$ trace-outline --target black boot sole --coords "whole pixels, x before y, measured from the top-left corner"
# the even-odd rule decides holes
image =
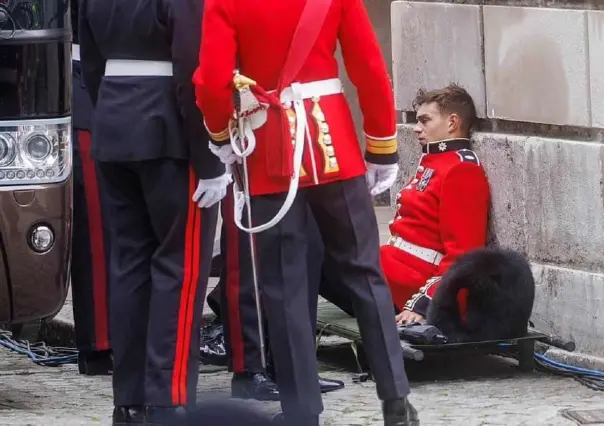
[[[78,370],[81,375],[94,376],[111,376],[113,367],[112,362],[108,360],[91,361],[87,362],[83,360],[78,360]]]
[[[339,386],[335,386],[325,387],[321,387],[321,393],[324,394],[334,392],[339,390],[344,389],[345,385],[341,385]]]

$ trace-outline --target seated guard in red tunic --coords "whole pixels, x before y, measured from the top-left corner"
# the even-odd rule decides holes
[[[429,92],[420,91],[414,103],[417,121],[414,131],[422,148],[422,154],[413,177],[397,196],[396,216],[390,223],[391,236],[387,245],[381,247],[381,263],[397,308],[402,311],[396,318],[398,323],[408,323],[425,319],[430,302],[438,287],[441,277],[459,256],[486,245],[487,227],[490,193],[486,175],[475,152],[470,149],[469,132],[476,118],[475,106],[471,97],[464,89],[455,85],[451,85],[445,88]],[[458,296],[461,312],[463,316],[466,293],[462,290]]]

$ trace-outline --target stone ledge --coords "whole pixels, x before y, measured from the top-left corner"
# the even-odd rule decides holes
[[[579,353],[569,352],[556,348],[550,348],[545,352],[544,356],[553,361],[578,367],[604,372],[604,358]]]
[[[536,298],[533,317],[540,330],[553,333],[567,339],[575,341],[578,352],[604,357],[604,274],[581,271],[533,262],[532,267],[536,282]]]

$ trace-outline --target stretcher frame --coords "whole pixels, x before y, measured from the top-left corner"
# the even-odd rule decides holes
[[[534,370],[535,366],[534,356],[536,343],[540,342],[560,347],[573,351],[575,345],[571,342],[556,344],[557,339],[533,329],[529,328],[526,336],[520,338],[477,342],[439,344],[435,345],[420,345],[401,340],[404,358],[416,361],[422,361],[426,355],[440,354],[497,355],[515,358],[518,362],[518,367],[520,371],[526,372]],[[319,343],[323,333],[329,333],[351,341],[352,348],[358,358],[356,347],[362,342],[356,319],[350,316],[339,308],[327,301],[320,300],[318,306],[317,325],[318,335],[317,342]]]

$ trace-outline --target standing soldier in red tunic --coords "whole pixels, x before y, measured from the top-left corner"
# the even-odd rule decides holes
[[[194,75],[198,105],[202,111],[211,137],[210,148],[228,165],[244,155],[244,181],[251,195],[252,231],[259,260],[259,276],[285,423],[294,426],[316,426],[323,409],[319,387],[314,335],[308,303],[317,304],[317,297],[308,295],[306,214],[310,210],[319,227],[328,258],[332,259],[339,282],[351,297],[379,397],[382,401],[385,425],[418,424],[416,411],[406,399],[410,391],[404,367],[401,345],[393,318],[394,309],[391,295],[380,268],[378,226],[370,197],[388,189],[397,178],[398,161],[393,94],[383,57],[362,0],[293,0],[286,2],[267,2],[263,0],[206,0],[204,12],[200,64]],[[338,40],[341,46],[348,74],[357,88],[363,114],[367,148],[364,158],[357,140],[350,110],[342,90],[335,53]],[[233,83],[240,93],[236,120],[232,120],[235,106]]]

